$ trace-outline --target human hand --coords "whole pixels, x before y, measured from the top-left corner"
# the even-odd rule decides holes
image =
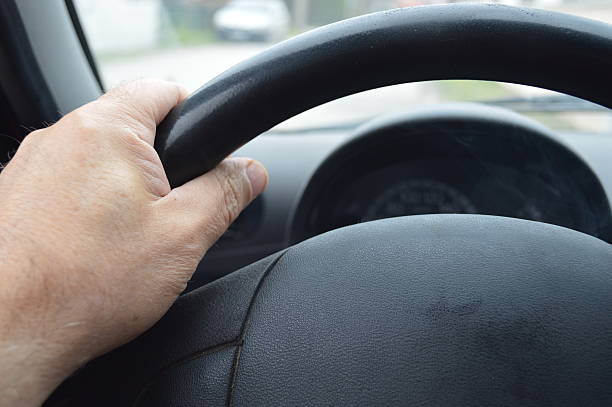
[[[67,115],[51,127],[33,132],[25,139],[12,160],[0,175],[0,358],[0,405],[27,406],[40,404],[63,379],[85,362],[136,337],[160,319],[184,288],[202,257],[238,215],[267,185],[267,173],[259,163],[246,159],[227,159],[211,172],[172,190],[153,146],[156,126],[186,94],[178,86],[165,82],[148,80],[134,82],[121,87]]]

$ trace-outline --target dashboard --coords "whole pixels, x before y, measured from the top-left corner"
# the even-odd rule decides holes
[[[612,150],[612,138],[600,137],[595,143],[586,135],[559,135],[525,117],[504,109],[478,105],[460,104],[435,107],[375,119],[356,129],[344,129],[293,135],[263,135],[238,151],[236,155],[247,155],[263,161],[270,173],[270,184],[267,191],[246,210],[206,257],[190,286],[194,288],[291,245],[336,228],[384,218],[425,214],[467,213],[503,216],[549,223],[577,230],[612,243],[612,217],[610,205],[612,190],[612,165],[609,157]]]
[[[427,214],[462,213],[505,216],[555,224],[600,237],[607,236],[610,212],[608,200],[598,179],[584,162],[544,128],[528,120],[498,110],[441,108],[432,112],[393,116],[374,121],[358,131],[352,141],[336,151],[317,171],[300,201],[300,208],[295,216],[291,233],[293,243],[330,230],[357,223],[391,217]]]

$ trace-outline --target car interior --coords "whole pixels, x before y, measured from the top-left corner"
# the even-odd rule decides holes
[[[187,99],[173,109],[157,129],[155,146],[173,188],[207,172],[229,155],[250,156],[262,162],[271,174],[267,190],[246,209],[200,263],[184,294],[152,329],[134,341],[82,367],[53,394],[44,406],[441,405],[601,406],[612,404],[612,195],[612,24],[553,9],[486,3],[429,4],[395,3],[379,12],[379,1],[369,3],[360,15],[315,27],[276,44],[269,44],[228,69],[203,79]],[[126,62],[98,55],[86,12],[97,0],[3,0],[0,6],[0,162],[7,162],[29,132],[57,121],[62,115],[98,97],[108,86],[110,76]],[[436,85],[438,90],[467,83],[536,92],[535,96],[513,95],[495,100],[442,100],[429,103],[420,93],[410,105],[395,100],[391,110],[380,104],[372,90]],[[258,25],[234,25],[226,18],[218,37],[234,48],[251,50],[248,40],[271,37]],[[267,5],[288,20],[272,34],[284,37],[301,0]],[[339,124],[333,121],[334,110],[316,110],[340,102],[353,117]],[[254,0],[215,4],[221,14],[242,2],[255,9]],[[377,114],[356,118],[362,102]],[[199,65],[187,66],[197,80]],[[301,118],[298,127],[285,125]]]

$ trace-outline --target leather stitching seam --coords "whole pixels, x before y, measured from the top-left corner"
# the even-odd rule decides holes
[[[253,305],[265,278],[281,258],[285,255],[286,251],[283,252],[267,266],[256,287],[248,307],[237,338],[233,340],[205,348],[178,359],[168,364],[157,371],[142,387],[131,407],[138,407],[144,395],[149,389],[159,378],[163,374],[168,371],[181,365],[197,359],[231,347],[236,347],[236,351],[230,372],[230,380],[227,395],[226,405],[230,406],[232,402],[233,393],[240,353],[246,332],[247,324],[251,314]]]
[[[252,297],[243,322],[237,342],[235,354],[230,373],[230,382],[228,387],[228,391],[226,399],[226,407],[232,407],[234,392],[236,384],[238,368],[241,354],[246,333],[254,305],[260,291],[267,277],[279,262],[289,250],[288,248],[278,256],[265,270],[256,288]]]

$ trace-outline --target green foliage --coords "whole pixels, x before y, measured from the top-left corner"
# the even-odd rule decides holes
[[[509,97],[513,95],[501,84],[496,82],[465,80],[448,80],[437,83],[444,99],[454,101],[478,101],[491,100]]]
[[[217,2],[190,2],[175,0],[165,0],[164,4],[162,20],[164,25],[160,34],[160,46],[191,45],[198,45],[213,42],[215,39],[214,31],[212,27],[212,19],[215,12],[223,3]]]
[[[212,23],[212,17],[214,13],[219,7],[219,5],[215,4],[192,2],[170,2],[166,1],[164,4],[164,9],[168,16],[173,26],[178,27],[183,27],[195,30],[200,30],[205,27],[210,27]]]
[[[327,24],[344,19],[345,17],[345,0],[310,0],[310,12],[308,18],[309,25],[318,26]]]
[[[210,43],[216,41],[216,36],[212,29],[204,29],[198,30],[192,29],[185,27],[177,27],[175,30],[176,40],[179,44],[184,45],[196,45]]]

